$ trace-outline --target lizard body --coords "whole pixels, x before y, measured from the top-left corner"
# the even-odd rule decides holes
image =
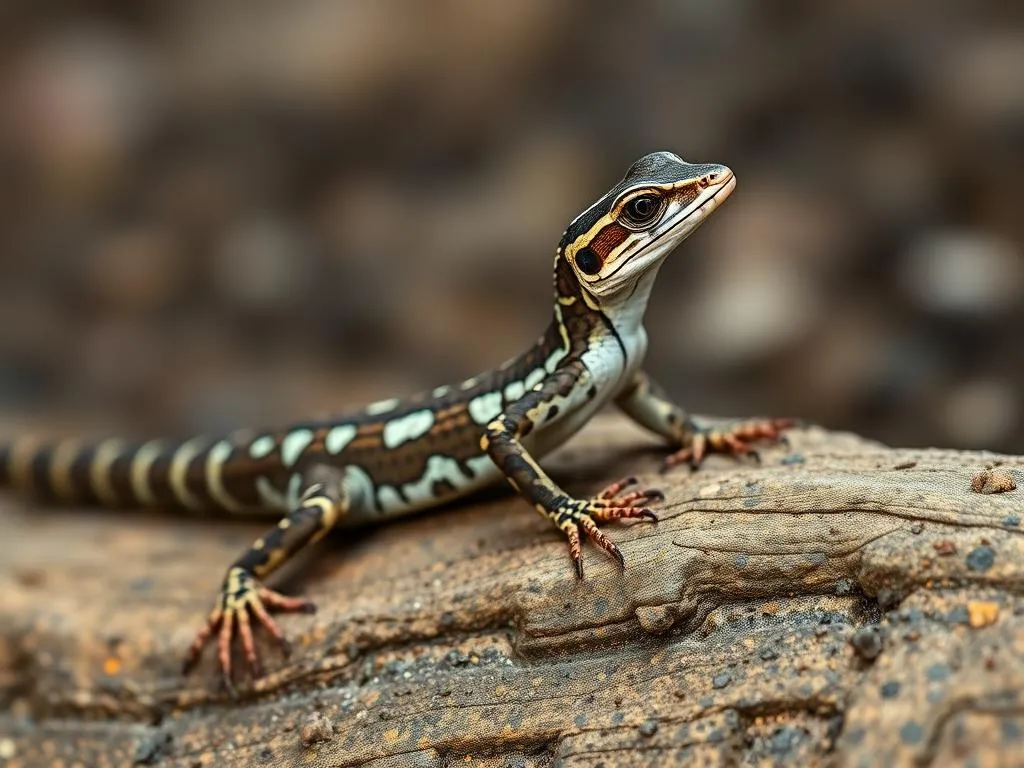
[[[572,221],[555,251],[553,316],[544,334],[522,354],[467,381],[372,404],[360,411],[275,429],[136,444],[114,439],[91,443],[60,441],[42,444],[26,437],[0,446],[0,482],[46,500],[131,507],[162,507],[273,515],[278,521],[229,567],[216,605],[185,658],[188,669],[215,632],[224,679],[230,688],[232,643],[237,634],[255,674],[259,672],[251,625],[253,617],[283,644],[284,640],[269,610],[312,610],[309,601],[282,596],[261,583],[279,566],[334,527],[365,524],[434,507],[502,479],[565,533],[578,575],[582,577],[581,532],[622,563],[622,554],[595,523],[622,518],[657,518],[645,504],[660,497],[656,491],[629,490],[633,480],[616,482],[592,500],[572,499],[549,478],[537,461],[573,435],[599,410],[610,402],[677,449],[666,462],[699,464],[707,450],[745,455],[755,439],[776,437],[791,421],[779,419],[751,421],[723,431],[700,428],[642,372],[648,337],[641,322],[656,275],[666,256],[713,212],[736,186],[732,170],[717,164],[692,165],[665,151],[638,159],[620,182]]]

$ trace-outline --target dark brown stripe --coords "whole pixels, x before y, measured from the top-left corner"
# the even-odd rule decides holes
[[[122,507],[137,507],[141,505],[140,501],[135,495],[131,480],[131,467],[135,456],[141,445],[126,445],[124,449],[109,466],[108,475],[110,479],[110,484]]]
[[[189,461],[184,473],[184,485],[187,491],[207,509],[221,509],[220,505],[210,491],[209,478],[206,469],[207,460],[210,452],[220,441],[215,439],[204,444]]]
[[[50,479],[50,469],[56,445],[41,446],[34,454],[29,463],[29,474],[32,495],[39,499],[49,501],[54,499],[55,495]]]
[[[236,450],[229,461],[225,463],[222,472],[222,481],[225,488],[230,495],[245,507],[258,508],[261,504],[261,498],[256,488],[256,480],[262,476],[270,476],[280,472],[280,461],[276,453],[260,459],[252,459],[248,454],[248,445]]]
[[[589,247],[600,257],[602,262],[606,261],[612,251],[623,243],[629,237],[630,233],[625,227],[616,223],[611,223],[601,229],[599,233],[589,242]]]
[[[91,470],[96,451],[96,444],[83,445],[71,463],[68,474],[74,499],[80,503],[89,504],[96,504],[99,500],[96,495],[91,482]]]
[[[159,506],[166,507],[180,507],[180,502],[171,487],[169,479],[171,464],[175,453],[179,445],[169,445],[150,465],[148,471],[148,480],[151,491]]]

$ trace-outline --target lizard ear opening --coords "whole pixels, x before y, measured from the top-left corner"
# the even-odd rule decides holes
[[[603,265],[603,261],[599,255],[590,247],[583,247],[575,254],[575,260],[577,268],[586,275],[594,275],[600,272]]]

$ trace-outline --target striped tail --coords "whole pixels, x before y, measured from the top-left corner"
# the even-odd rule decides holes
[[[0,487],[10,487],[44,501],[122,508],[161,508],[238,513],[277,509],[283,504],[289,476],[274,453],[260,459],[251,458],[246,441],[203,437],[182,442],[162,441],[134,444],[115,439],[93,442],[68,440],[44,442],[27,438],[0,445]]]

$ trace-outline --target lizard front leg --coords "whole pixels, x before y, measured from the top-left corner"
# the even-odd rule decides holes
[[[640,425],[665,438],[676,450],[665,459],[663,469],[687,462],[696,470],[710,452],[759,458],[752,444],[760,440],[781,440],[784,430],[796,425],[796,420],[789,418],[773,418],[740,420],[723,427],[704,427],[699,425],[682,409],[671,401],[659,386],[642,371],[638,371],[631,382],[616,399],[616,403],[626,414]]]
[[[557,371],[512,404],[487,426],[481,444],[514,488],[543,515],[551,520],[568,538],[569,551],[579,578],[583,577],[580,530],[594,543],[624,565],[624,558],[620,550],[597,526],[598,522],[627,518],[658,519],[652,510],[636,504],[661,497],[658,491],[634,492],[622,495],[629,481],[620,481],[590,500],[574,499],[556,485],[523,446],[521,440],[549,420],[558,417],[560,411],[570,407],[575,396],[587,389],[590,374],[582,363],[571,363]]]
[[[217,601],[204,626],[196,636],[185,657],[182,673],[187,674],[197,662],[203,649],[216,632],[219,663],[226,689],[233,694],[234,690],[231,680],[232,646],[236,631],[253,675],[260,676],[261,668],[255,646],[251,623],[255,618],[288,654],[289,647],[284,635],[270,615],[270,611],[315,612],[315,605],[308,600],[287,597],[264,586],[261,582],[297,553],[322,538],[348,510],[349,499],[341,470],[327,465],[317,465],[303,472],[304,491],[295,508],[288,512],[275,527],[268,530],[228,568]]]

